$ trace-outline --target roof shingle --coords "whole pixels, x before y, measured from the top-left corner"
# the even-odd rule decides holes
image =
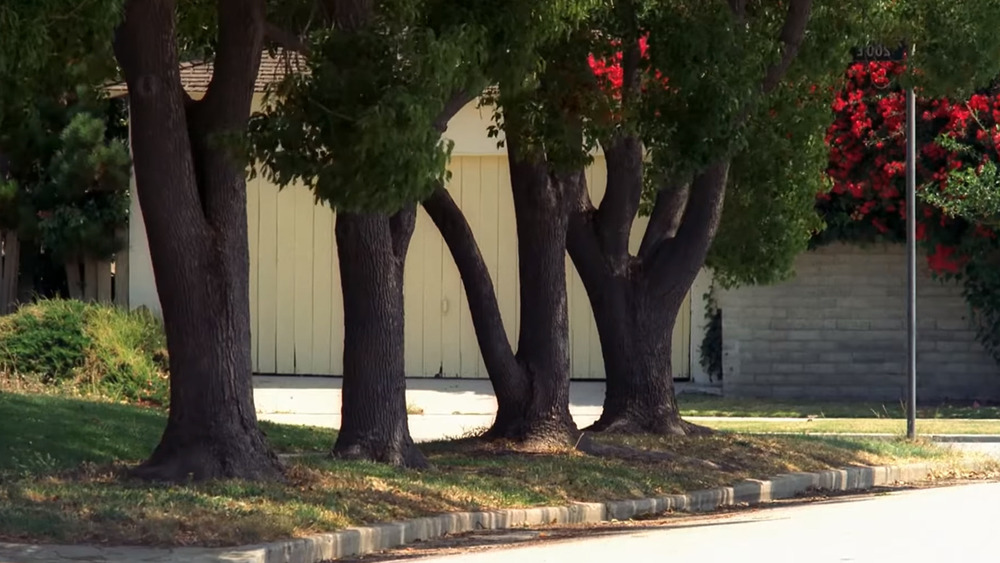
[[[301,67],[303,60],[300,55],[280,50],[273,56],[266,51],[262,53],[260,67],[254,87],[254,91],[260,93],[264,92],[268,84],[278,81],[284,76],[286,70]],[[188,94],[202,94],[206,92],[212,78],[214,70],[212,62],[208,61],[182,62],[179,68],[181,84]],[[124,81],[108,85],[106,89],[112,96],[127,95],[127,86]]]

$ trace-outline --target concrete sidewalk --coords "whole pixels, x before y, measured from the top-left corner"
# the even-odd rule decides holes
[[[456,437],[489,426],[493,421],[496,409],[496,402],[489,380],[419,379],[407,379],[407,403],[410,408],[422,410],[422,414],[410,414],[409,421],[411,434],[417,442]],[[259,419],[281,423],[298,424],[336,428],[340,427],[341,394],[342,378],[334,377],[254,376],[254,399]],[[604,383],[600,381],[573,381],[570,388],[570,411],[579,427],[589,426],[600,416],[604,395]]]
[[[489,380],[413,378],[407,380],[407,406],[420,414],[410,414],[409,424],[413,440],[420,442],[458,437],[488,427],[493,421],[497,405]],[[258,418],[272,422],[339,428],[342,396],[342,379],[337,377],[271,376],[254,376],[254,395]],[[583,428],[595,422],[601,414],[604,392],[604,381],[572,381],[570,387],[570,412],[579,428]],[[938,442],[961,442],[1000,443],[1000,436],[942,435],[929,437]],[[808,419],[761,417],[724,417],[726,421],[780,422],[803,421]],[[890,438],[891,434],[837,434],[844,437]],[[680,382],[677,386],[677,393],[702,391]],[[703,422],[722,419],[714,417],[685,417],[692,422]],[[1000,457],[1000,446],[982,446]]]

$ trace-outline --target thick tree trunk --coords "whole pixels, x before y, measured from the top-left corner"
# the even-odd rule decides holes
[[[2,246],[3,255],[0,264],[0,315],[11,313],[15,309],[18,298],[18,285],[20,270],[20,242],[17,233],[12,230],[0,231],[0,246]]]
[[[568,219],[567,184],[581,180],[578,175],[559,177],[551,173],[545,160],[527,161],[519,155],[517,139],[508,133],[509,162],[518,234],[521,307],[521,324],[517,354],[513,352],[504,329],[491,279],[472,232],[460,210],[444,189],[440,188],[423,204],[447,243],[462,277],[480,347],[498,401],[498,411],[493,426],[483,435],[486,439],[509,440],[526,443],[568,443],[578,432],[569,412],[569,386],[568,319],[565,268],[565,244]]]
[[[342,424],[333,454],[342,458],[368,460],[410,467],[425,467],[427,461],[414,444],[408,429],[405,394],[403,273],[406,253],[415,223],[415,207],[409,207],[391,217],[381,214],[339,213],[336,220],[336,234],[345,308],[344,374],[343,389]]]
[[[114,44],[129,88],[132,148],[139,204],[145,221],[154,275],[162,308],[170,360],[170,411],[166,429],[151,458],[135,470],[137,476],[154,480],[183,481],[190,479],[236,478],[257,480],[279,478],[283,469],[257,425],[252,392],[249,309],[249,258],[246,212],[245,170],[213,142],[216,134],[245,131],[262,42],[263,3],[259,1],[219,0],[220,33],[213,80],[203,100],[195,102],[185,97],[178,78],[173,3],[129,0]]]
[[[170,409],[167,427],[159,444],[148,461],[134,471],[137,476],[154,480],[182,481],[187,479],[234,478],[257,480],[273,479],[279,475],[280,464],[258,427],[252,395],[250,355],[248,347],[249,331],[249,312],[243,296],[221,288],[234,287],[237,275],[231,268],[240,261],[216,254],[221,266],[202,272],[178,264],[180,270],[198,279],[201,284],[190,284],[183,296],[189,305],[182,307],[171,306],[167,330],[171,374]]]
[[[609,171],[608,190],[600,210],[594,210],[584,189],[577,190],[577,207],[572,217],[566,245],[588,293],[602,346],[606,380],[606,393],[602,417],[588,430],[622,433],[648,433],[681,435],[705,432],[703,428],[682,421],[677,408],[672,375],[672,332],[682,303],[704,261],[720,217],[728,167],[728,162],[716,163],[696,178],[690,189],[677,188],[661,192],[637,258],[628,255],[626,226],[636,212],[641,188],[641,163],[638,144],[622,140],[605,150]]]
[[[527,376],[528,386],[523,388],[524,396],[499,397],[497,418],[486,436],[528,441],[565,442],[578,431],[569,411],[569,382],[570,378],[568,309],[566,284],[565,249],[568,220],[567,183],[578,179],[555,176],[544,160],[530,161],[519,152],[519,144],[513,135],[508,135],[509,164],[517,232],[521,319],[516,359]]]
[[[651,291],[641,279],[636,282],[628,279],[607,277],[589,291],[602,348],[606,378],[606,391],[602,414],[598,421],[586,430],[622,433],[643,433],[685,435],[695,428],[681,420],[675,398],[672,373],[672,331],[684,297],[683,290],[665,294]]]
[[[80,264],[79,260],[73,259],[68,259],[64,265],[65,273],[66,271],[67,286],[70,298],[76,300],[84,300],[84,284],[80,269]]]

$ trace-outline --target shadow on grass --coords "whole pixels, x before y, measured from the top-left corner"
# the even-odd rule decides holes
[[[120,462],[133,462],[146,458],[156,445],[166,424],[166,412],[158,409],[54,395],[10,393],[0,392],[0,482],[4,475],[42,475],[76,468],[85,463],[104,465]],[[329,450],[336,439],[337,431],[321,428],[283,425],[262,421],[261,428],[277,452],[321,452]]]
[[[38,474],[74,468],[85,462],[106,464],[121,460],[130,461],[144,458],[155,446],[165,425],[165,413],[155,409],[55,396],[0,393],[0,419],[3,429],[0,433],[0,474]]]

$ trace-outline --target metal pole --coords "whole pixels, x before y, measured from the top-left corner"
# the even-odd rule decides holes
[[[907,114],[906,137],[906,212],[907,282],[906,306],[907,310],[907,367],[908,385],[907,408],[907,438],[912,439],[916,437],[916,402],[917,398],[916,377],[916,348],[917,342],[916,331],[916,192],[916,111],[915,94],[913,88],[908,88],[906,96]]]

